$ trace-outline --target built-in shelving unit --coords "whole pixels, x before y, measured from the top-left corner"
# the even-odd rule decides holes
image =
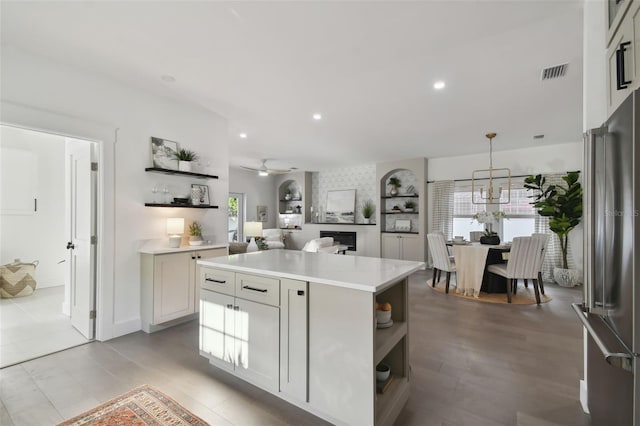
[[[377,224],[373,223],[366,224],[364,223],[346,223],[326,222],[316,222],[318,223],[313,223],[311,224],[320,225],[338,225],[357,226],[374,226]]]
[[[392,315],[393,325],[388,328],[376,329],[374,339],[374,367],[382,362],[390,366],[392,381],[383,393],[376,393],[375,404],[375,424],[392,424],[408,399],[410,386],[409,381],[409,364],[408,289],[408,279],[405,278],[385,290],[375,295],[376,302],[382,303],[389,302],[392,306]]]
[[[380,257],[384,258],[420,261],[425,261],[427,248],[426,239],[427,222],[426,217],[427,208],[426,201],[426,177],[427,165],[425,157],[410,160],[394,161],[376,164],[379,189],[379,207]],[[390,182],[391,178],[395,178],[402,185],[394,190]]]
[[[159,168],[153,167],[145,168],[145,171],[170,175],[180,175],[199,178],[208,179],[218,179],[219,177],[215,175],[211,175],[193,172],[188,172],[170,169]]]

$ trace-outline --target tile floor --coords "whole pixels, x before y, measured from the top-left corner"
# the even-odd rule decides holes
[[[81,344],[87,343],[87,339],[72,327],[69,317],[61,313],[64,296],[64,286],[57,286],[37,289],[32,296],[4,299],[0,299],[0,368]]]

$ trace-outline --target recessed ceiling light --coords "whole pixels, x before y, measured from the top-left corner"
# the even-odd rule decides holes
[[[539,135],[535,135],[534,134],[533,139],[543,139],[545,137],[544,134],[537,134]]]
[[[258,172],[258,175],[261,176],[269,176],[269,173],[266,171],[261,170],[261,171]]]
[[[175,77],[174,77],[170,75],[162,75],[161,78],[162,81],[169,83],[173,83],[176,81]]]
[[[444,88],[445,88],[445,82],[443,81],[436,81],[433,86],[435,90],[440,90]]]
[[[240,138],[245,139],[247,138],[247,134],[245,133],[240,133],[239,136]]]
[[[319,113],[314,113],[316,114],[312,114],[314,115],[312,116],[314,120],[320,120],[322,119],[322,115]]]

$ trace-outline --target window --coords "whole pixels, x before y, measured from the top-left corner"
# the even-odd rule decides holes
[[[500,205],[500,209],[507,215],[507,218],[502,220],[502,240],[506,242],[512,241],[514,237],[523,236],[531,236],[535,231],[535,223],[536,211],[530,203],[531,199],[529,197],[530,193],[524,188],[511,188],[511,194],[510,203]]]
[[[243,241],[243,232],[244,202],[244,195],[240,193],[229,193],[228,204],[228,242],[232,242]]]
[[[472,204],[472,194],[470,186],[459,187],[457,186],[454,191],[453,224],[453,236],[462,236],[466,239],[470,240],[470,232],[475,231],[484,231],[484,225],[479,223],[473,219],[473,215],[480,211],[484,211],[484,205]]]
[[[456,186],[454,193],[453,224],[453,236],[460,235],[470,240],[470,231],[484,231],[485,227],[473,219],[473,215],[484,210],[492,211],[497,207],[507,215],[507,219],[501,219],[498,225],[492,229],[500,234],[502,241],[508,242],[519,236],[529,236],[535,232],[535,223],[536,211],[530,203],[529,194],[525,188],[511,188],[510,203],[493,206],[487,209],[485,205],[472,203],[472,194],[470,186]],[[506,201],[506,191],[502,191],[502,201]]]

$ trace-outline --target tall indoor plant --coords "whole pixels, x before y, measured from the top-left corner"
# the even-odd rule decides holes
[[[565,184],[547,184],[545,178],[541,175],[531,175],[525,178],[525,189],[537,192],[529,197],[535,199],[531,204],[536,208],[539,215],[549,217],[549,229],[559,237],[562,255],[562,269],[569,270],[567,258],[568,244],[568,235],[581,221],[583,208],[582,197],[583,191],[581,185],[578,181],[580,172],[575,170],[561,177]],[[559,282],[558,276],[563,275],[568,277],[572,274],[554,271],[554,279],[561,285],[571,286],[575,283],[563,283]]]

